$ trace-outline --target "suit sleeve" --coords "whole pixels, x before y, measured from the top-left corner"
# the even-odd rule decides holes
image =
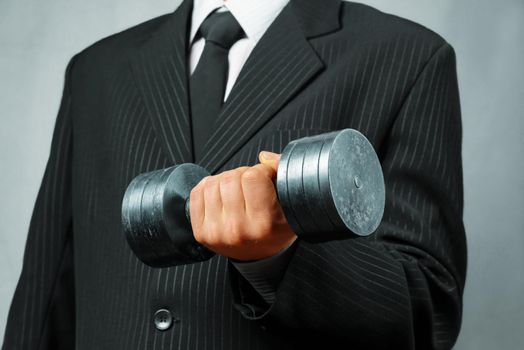
[[[449,349],[455,342],[461,325],[462,301],[466,267],[466,241],[462,218],[463,212],[463,190],[461,150],[462,136],[461,116],[454,49],[445,42],[431,57],[419,74],[401,106],[378,153],[382,164],[386,185],[386,205],[383,220],[376,233],[369,237],[315,244],[300,241],[278,288],[275,303],[265,303],[242,276],[230,269],[235,306],[246,318],[260,322],[268,329],[289,333],[300,330],[296,337],[304,337],[308,334],[335,338],[359,348],[380,349]]]
[[[73,250],[71,194],[72,126],[72,115],[71,73],[74,62],[74,57],[69,63],[66,70],[63,94],[54,130],[50,153],[32,215],[24,253],[22,270],[9,311],[4,341],[3,349],[74,349],[75,310],[74,305]]]

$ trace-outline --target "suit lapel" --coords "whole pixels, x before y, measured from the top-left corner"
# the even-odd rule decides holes
[[[166,153],[174,164],[193,161],[192,144],[188,98],[187,59],[187,33],[189,28],[192,5],[192,1],[184,0],[173,14],[168,15],[148,39],[143,42],[138,51],[131,59],[132,70],[156,134]]]
[[[206,144],[205,154],[199,163],[214,174],[264,125],[325,66],[307,40],[339,28],[338,16],[340,0],[292,0],[281,12],[262,37],[246,61],[224,106],[212,127],[211,135]],[[188,68],[187,60],[188,36],[193,0],[184,0],[174,13],[167,16],[163,21],[140,46],[136,55],[131,58],[131,67],[157,137],[173,164],[194,162],[188,91]]]
[[[205,146],[205,150],[202,160],[198,163],[213,173],[217,172],[236,152],[324,67],[322,62],[307,40],[307,36],[315,36],[338,27],[338,17],[324,25],[325,16],[314,17],[319,13],[324,13],[323,7],[339,2],[331,0],[300,0],[289,3],[281,12],[257,44],[244,65],[236,81],[234,86],[212,128],[211,134]],[[338,4],[336,10],[338,16]]]

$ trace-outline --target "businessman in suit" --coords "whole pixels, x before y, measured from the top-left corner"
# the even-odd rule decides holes
[[[333,340],[345,349],[448,349],[454,344],[460,328],[466,265],[466,244],[462,220],[463,200],[461,149],[462,133],[454,51],[444,39],[422,26],[360,4],[330,0],[220,1],[186,0],[171,14],[162,16],[101,40],[74,56],[66,68],[64,89],[48,161],[32,217],[20,279],[10,308],[3,349],[250,349],[329,348]],[[298,240],[283,217],[272,185],[280,151],[293,139],[350,127],[365,134],[379,155],[386,183],[386,206],[383,220],[374,236],[315,244]],[[137,174],[186,162],[201,164],[212,173],[191,192],[191,221],[197,240],[220,254],[206,262],[162,269],[149,268],[136,258],[125,241],[120,222],[121,201],[127,185]]]

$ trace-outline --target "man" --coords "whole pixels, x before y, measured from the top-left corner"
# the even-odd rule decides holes
[[[69,63],[50,156],[32,218],[21,274],[9,315],[3,349],[211,349],[330,348],[335,340],[341,348],[370,349],[449,349],[455,341],[460,327],[466,263],[466,247],[462,218],[463,202],[460,110],[453,49],[438,35],[416,24],[359,4],[328,0],[256,1],[252,0],[198,1],[185,0],[174,13],[152,20],[102,40],[76,55]],[[386,206],[383,222],[371,237],[312,244],[297,239],[283,218],[271,185],[281,150],[292,139],[350,127],[363,132],[374,146],[383,165],[386,187]],[[191,192],[191,223],[198,241],[220,254],[207,262],[156,270],[141,263],[127,246],[120,223],[121,200],[128,183],[140,173],[186,162],[196,162],[213,173]]]

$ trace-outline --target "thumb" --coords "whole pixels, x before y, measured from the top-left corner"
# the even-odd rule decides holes
[[[264,164],[270,167],[276,172],[278,168],[279,161],[281,156],[280,154],[267,151],[262,151],[259,153],[259,157],[260,163]]]

